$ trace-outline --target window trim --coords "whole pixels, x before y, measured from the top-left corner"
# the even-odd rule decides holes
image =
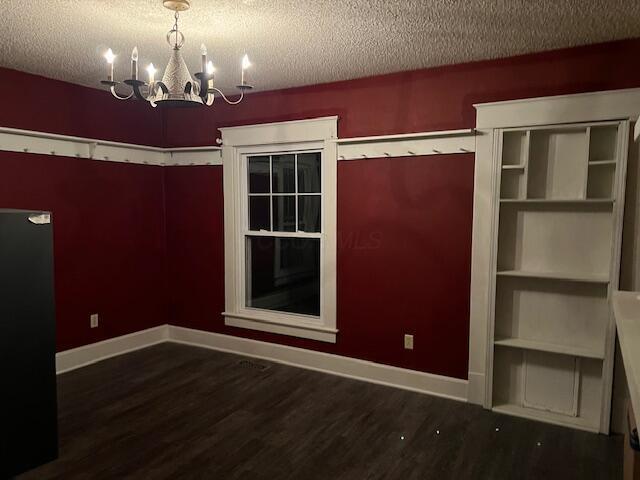
[[[222,155],[223,160],[225,219],[225,325],[335,343],[337,334],[336,321],[336,256],[337,234],[336,216],[337,176],[337,155],[335,139],[337,135],[337,117],[325,117],[316,119],[225,128],[221,128],[223,143]],[[320,151],[322,173],[321,186],[321,232],[268,232],[252,231],[248,229],[248,208],[247,157],[262,154],[268,155],[302,151]],[[320,238],[320,296],[320,317],[245,307],[245,239],[247,235],[254,236]]]

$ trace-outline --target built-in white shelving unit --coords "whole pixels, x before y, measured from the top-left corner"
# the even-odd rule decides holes
[[[493,293],[487,403],[498,412],[594,431],[608,432],[615,332],[608,298],[618,283],[628,128],[627,120],[496,130],[496,190],[498,214],[494,232]]]

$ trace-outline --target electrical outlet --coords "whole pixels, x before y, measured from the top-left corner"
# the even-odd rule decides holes
[[[99,325],[99,316],[96,312],[96,314],[91,314],[90,317],[90,328],[97,328]]]
[[[404,334],[404,348],[406,349],[413,350],[414,346],[414,339],[413,335]]]

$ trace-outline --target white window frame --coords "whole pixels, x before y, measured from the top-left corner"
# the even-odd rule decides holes
[[[337,171],[337,117],[324,117],[315,119],[221,128],[223,146],[222,150],[224,185],[225,263],[225,325],[334,343],[337,335],[336,320]],[[262,232],[248,231],[248,212],[247,157],[258,155],[271,155],[279,153],[295,153],[305,151],[321,151],[321,232],[269,232],[262,235],[274,237],[320,238],[320,316],[312,316],[247,307],[245,298],[246,272],[246,235],[260,236]]]

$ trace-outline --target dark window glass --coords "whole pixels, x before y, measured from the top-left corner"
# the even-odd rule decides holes
[[[321,193],[321,155],[318,151],[313,153],[307,153],[299,154],[297,159],[298,165],[297,176],[298,174],[298,192],[303,193]]]
[[[274,155],[272,159],[273,193],[295,193],[295,155]]]
[[[296,231],[296,230],[295,196],[291,195],[292,196],[273,196],[273,231],[292,232]]]
[[[270,196],[251,196],[249,199],[249,229],[254,231],[265,230],[270,230]]]
[[[298,230],[306,232],[321,232],[321,197],[314,195],[298,196]]]
[[[246,240],[247,244],[246,303],[248,307],[316,316],[320,316],[320,239],[259,237],[250,236]]]
[[[255,156],[257,157],[249,157],[248,161],[249,193],[270,193],[269,184],[270,178],[269,156],[263,157]]]

